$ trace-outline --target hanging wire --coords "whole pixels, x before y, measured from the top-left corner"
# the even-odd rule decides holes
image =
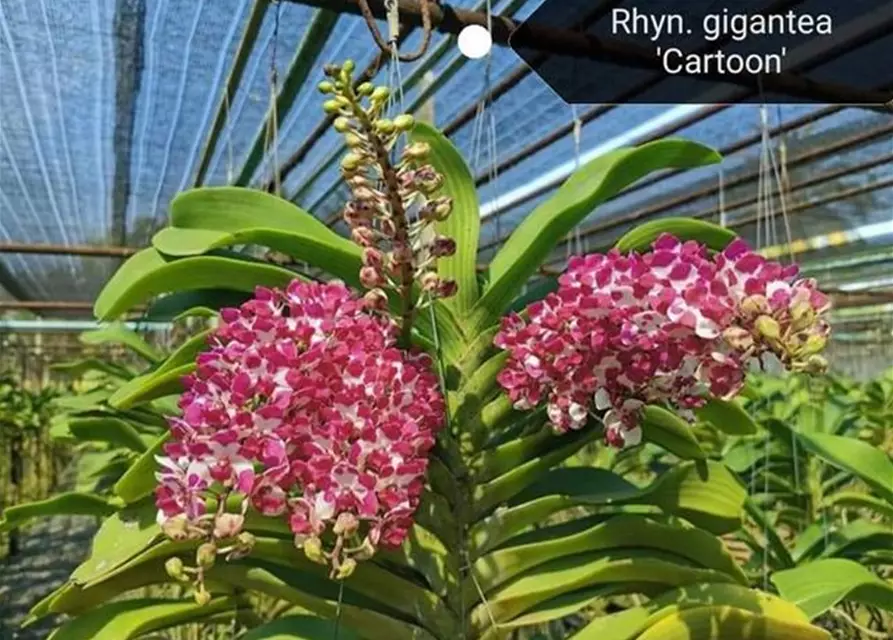
[[[724,168],[723,164],[721,161],[718,166],[718,201],[719,223],[724,229],[727,225],[727,215],[725,207],[725,191]]]
[[[375,18],[370,8],[367,0],[358,0],[359,8],[369,30],[375,42],[384,53],[390,53],[396,49],[395,45],[399,32],[399,24],[394,30],[391,20],[391,15],[399,11],[399,0],[385,0],[385,6],[388,13],[389,31],[389,39],[385,40],[377,26]],[[426,52],[431,42],[432,32],[430,0],[420,0],[420,9],[422,20],[422,41],[417,51],[409,53],[397,54],[398,61],[411,62],[420,59]]]
[[[582,122],[579,117],[576,104],[571,105],[572,121],[572,133],[574,149],[574,172],[578,171],[580,167],[580,153],[582,126]],[[573,253],[579,255],[583,254],[580,228],[581,222],[574,227],[571,240],[565,243],[565,262],[568,263]]]
[[[227,160],[226,169],[226,183],[231,185],[235,177],[234,168],[234,158],[232,136],[233,122],[230,120],[231,110],[229,91],[224,91],[224,106],[226,129],[225,138],[226,156]]]
[[[279,81],[277,60],[279,35],[281,15],[281,0],[273,0],[276,6],[274,17],[269,76],[269,116],[266,127],[264,144],[266,151],[272,153],[273,160],[270,165],[272,170],[271,183],[273,187],[273,192],[277,195],[281,195],[281,185],[279,173],[275,168],[279,166],[278,157],[278,133],[279,127],[277,102]]]
[[[493,186],[493,201],[498,210],[501,190],[499,185],[498,152],[496,117],[491,98],[493,57],[492,50],[487,55],[484,74],[484,80],[472,128],[472,163],[476,173],[482,165],[482,155],[486,149],[488,165],[487,170],[488,180]],[[487,0],[486,5],[486,15],[487,29],[492,35],[492,3]],[[497,243],[502,237],[502,216],[496,216],[495,222]]]

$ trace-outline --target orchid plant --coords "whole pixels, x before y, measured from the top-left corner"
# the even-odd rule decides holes
[[[215,321],[159,365],[125,384],[109,402],[121,411],[179,393],[179,404],[164,435],[115,484],[115,512],[98,532],[91,556],[62,588],[34,607],[34,618],[53,612],[75,616],[57,631],[57,640],[100,628],[94,638],[126,638],[189,620],[234,616],[248,627],[253,594],[266,594],[300,608],[299,614],[247,631],[245,639],[287,633],[296,638],[501,638],[575,615],[600,599],[633,596],[622,613],[594,616],[566,637],[618,640],[683,638],[828,638],[797,606],[752,585],[718,537],[741,525],[746,491],[723,463],[707,459],[690,426],[699,421],[735,432],[757,428],[734,400],[745,385],[747,370],[773,359],[793,371],[822,371],[828,299],[791,267],[765,259],[728,230],[697,220],[664,219],[635,228],[609,251],[574,257],[550,293],[528,305],[521,289],[562,238],[604,201],[652,171],[697,167],[719,160],[715,151],[676,138],[613,151],[583,167],[514,231],[482,275],[476,267],[480,218],[473,178],[455,148],[440,132],[406,114],[386,118],[389,89],[355,81],[351,62],[327,68],[320,90],[347,149],[340,168],[352,194],[342,213],[352,239],[339,236],[306,212],[273,194],[227,187],[194,189],[174,199],[169,225],[114,275],[95,304],[98,318],[109,319],[154,298],[150,315],[210,314]],[[645,487],[585,462],[583,450],[643,446],[664,447],[676,463]],[[105,601],[121,591],[172,582],[192,594],[186,599]],[[226,250],[239,245],[260,245],[312,266],[305,274]]]

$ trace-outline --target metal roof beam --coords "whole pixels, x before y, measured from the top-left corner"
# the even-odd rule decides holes
[[[101,257],[111,257],[126,258],[138,252],[138,248],[122,246],[63,245],[51,244],[37,244],[13,242],[0,242],[0,254],[8,253],[15,254],[55,255]]]
[[[629,67],[657,71],[661,71],[661,64],[650,48],[617,39],[596,37],[587,33],[558,29],[526,22],[519,22],[503,15],[494,16],[489,21],[486,13],[466,10],[429,1],[432,28],[446,33],[457,34],[468,25],[486,26],[490,23],[493,42],[505,46],[512,40],[512,46],[561,55],[604,61]],[[866,90],[828,82],[817,82],[789,73],[763,75],[743,73],[732,76],[716,73],[706,74],[682,74],[727,84],[734,84],[752,91],[779,94],[825,103],[861,105],[882,107],[892,100],[890,93]],[[360,0],[289,0],[302,4],[329,9],[337,12],[361,15]],[[410,24],[421,25],[421,0],[398,0],[400,15]],[[867,17],[875,28],[886,34],[893,23],[893,7]],[[366,0],[373,16],[381,19],[387,17],[386,0]]]

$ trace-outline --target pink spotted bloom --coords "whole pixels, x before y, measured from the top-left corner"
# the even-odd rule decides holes
[[[183,416],[170,419],[172,439],[164,448],[156,495],[160,523],[185,516],[190,525],[201,525],[209,498],[235,495],[264,515],[284,518],[296,535],[318,537],[331,530],[340,514],[350,514],[364,529],[358,530],[372,547],[399,545],[406,536],[423,487],[429,452],[444,415],[444,402],[428,355],[397,349],[397,330],[389,318],[368,312],[364,303],[341,283],[307,283],[295,280],[284,291],[259,288],[254,298],[238,308],[222,310],[219,325],[210,340],[210,350],[198,356],[196,372],[185,379],[186,390],[179,401]],[[230,522],[217,530],[234,533]]]
[[[741,239],[733,242],[721,253],[711,256],[703,245],[664,234],[653,243],[651,252],[623,255],[616,251],[571,258],[567,272],[560,277],[558,291],[527,307],[526,318],[516,314],[505,318],[494,344],[510,353],[499,380],[518,410],[530,409],[544,402],[550,422],[558,432],[583,428],[593,410],[602,411],[607,443],[617,446],[632,445],[641,441],[640,410],[646,404],[668,404],[685,415],[711,397],[731,398],[741,389],[746,368],[771,354],[790,370],[816,370],[825,365],[819,353],[824,346],[830,329],[821,316],[829,307],[828,299],[816,289],[813,280],[798,279],[796,266],[784,267],[751,251]]]

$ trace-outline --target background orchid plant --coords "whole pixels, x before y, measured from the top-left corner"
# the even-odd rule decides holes
[[[635,228],[609,252],[574,257],[549,294],[532,301],[521,290],[559,241],[598,205],[650,172],[702,166],[720,160],[714,150],[675,138],[613,151],[585,165],[517,228],[481,275],[476,264],[480,218],[474,181],[458,152],[441,133],[405,114],[387,118],[388,88],[356,83],[350,63],[327,69],[325,108],[350,149],[340,165],[352,195],[342,211],[351,239],[339,236],[310,214],[267,192],[225,187],[188,190],[172,202],[169,225],[114,275],[95,304],[96,316],[107,321],[148,300],[150,317],[210,316],[213,322],[145,373],[124,382],[106,402],[115,411],[163,405],[169,428],[118,478],[91,555],[65,585],[37,605],[31,615],[70,614],[53,638],[128,638],[191,620],[232,619],[251,638],[505,638],[573,616],[607,599],[624,603],[621,612],[600,611],[560,637],[609,640],[693,638],[831,638],[809,621],[822,613],[790,602],[787,595],[813,578],[782,577],[774,593],[765,580],[758,589],[721,538],[741,529],[746,517],[746,490],[725,464],[707,455],[694,432],[705,425],[721,434],[754,435],[759,429],[735,398],[746,389],[748,372],[774,361],[792,372],[823,372],[829,301],[810,280],[798,279],[796,267],[767,260],[725,229],[701,221],[667,218]],[[616,472],[587,463],[583,452],[644,448],[659,449],[672,462],[638,486]],[[304,273],[252,258],[231,248],[258,245],[310,265]],[[183,597],[112,600],[126,590],[173,583]],[[268,622],[257,618],[259,597],[289,603],[291,615]]]

